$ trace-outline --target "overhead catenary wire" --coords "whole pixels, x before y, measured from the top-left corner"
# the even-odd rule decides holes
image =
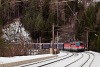
[[[67,2],[66,3],[66,4],[72,13],[75,18],[78,22],[79,24],[80,22],[80,21],[77,17],[76,15]]]

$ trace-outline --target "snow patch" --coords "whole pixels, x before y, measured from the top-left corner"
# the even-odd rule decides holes
[[[45,54],[41,55],[36,55],[24,56],[20,56],[8,57],[0,57],[0,64],[10,63],[15,62],[27,60],[35,59],[44,57],[55,56],[52,54]]]
[[[11,62],[18,62],[18,61],[30,60],[30,59],[42,58],[42,57],[55,56],[53,54],[43,54],[43,55],[30,55],[30,56],[0,57],[0,64],[11,63]],[[53,64],[51,65],[52,67],[58,66],[58,67],[60,66],[63,67],[65,65],[71,62],[74,61],[81,56],[81,53],[76,53],[76,54],[74,54],[75,55],[69,58],[67,60],[64,60],[56,64],[54,64],[54,65]],[[95,57],[90,67],[100,67],[100,53],[97,52],[94,52],[94,51],[85,51],[85,52],[93,53],[95,55]],[[79,62],[76,63],[76,64],[72,65],[72,67],[74,66],[77,66],[78,67],[78,64],[81,64],[86,61],[86,58],[88,58],[88,55],[85,55],[86,53],[82,52],[82,54],[84,54],[85,56],[83,57],[83,59],[80,60]],[[69,54],[73,54],[71,52],[67,52],[67,51],[60,51],[60,53],[59,54],[57,54],[58,57],[60,57],[65,55],[67,55],[67,53],[68,53],[68,56]],[[90,61],[87,63],[87,65],[90,64],[90,62],[93,58],[90,59]],[[84,67],[86,67],[85,65]],[[47,61],[50,62],[50,61]],[[92,57],[94,57],[92,56]],[[54,66],[54,65],[56,65]],[[52,61],[52,60],[51,60]],[[82,61],[82,62],[81,62]],[[45,62],[44,62],[45,63]],[[42,64],[42,63],[41,63]],[[53,66],[52,65],[53,65]],[[33,67],[33,66],[32,66]]]
[[[58,57],[66,55],[66,53],[62,51],[59,52],[61,53],[57,54]]]

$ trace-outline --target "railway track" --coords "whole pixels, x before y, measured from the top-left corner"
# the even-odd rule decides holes
[[[63,60],[68,59],[74,56],[75,56],[75,55],[78,56],[78,54],[76,55],[76,52],[75,54],[74,52],[72,56],[71,56],[60,59],[49,63],[38,66],[39,67],[50,67],[48,66],[58,62],[61,62],[61,64]],[[53,66],[49,66],[51,67]],[[54,65],[54,67],[55,67],[55,66]]]
[[[88,52],[80,53],[81,54],[81,57],[80,57],[77,59],[67,64],[67,65],[64,66],[62,65],[62,67],[75,67],[75,66],[77,67],[90,67],[92,62],[93,62],[94,56],[92,53],[87,53]],[[38,67],[55,67],[57,64],[55,66],[51,65],[51,66],[49,66],[50,64],[45,64],[45,65],[42,65]],[[51,63],[52,64],[56,63],[56,62],[60,62],[61,61],[61,63],[64,63],[60,60],[60,61],[57,61],[53,63]],[[83,59],[85,59],[84,61]],[[80,64],[79,62],[81,62]],[[66,61],[65,62],[67,63]],[[78,66],[75,65],[78,65]],[[61,66],[58,66],[61,67]],[[93,58],[91,59],[91,58]],[[67,59],[66,59],[67,60]],[[88,62],[88,63],[87,63]],[[76,63],[77,63],[77,64]]]
[[[90,54],[87,55],[89,56],[88,59],[79,67],[82,67],[88,62],[90,58]]]
[[[94,55],[93,53],[85,52],[84,51],[83,57],[75,61],[74,61],[71,63],[65,66],[66,67],[74,67],[72,66],[81,67],[90,67],[93,61],[95,56]],[[85,56],[86,55],[84,54],[89,55],[85,58]],[[87,59],[85,60],[82,59]],[[91,58],[92,58],[92,59],[91,60]],[[81,62],[83,63],[80,63]]]
[[[54,63],[60,61],[73,56],[75,54],[71,54],[73,55],[63,58],[62,58],[58,60],[45,64],[39,66],[37,67],[41,67]]]
[[[14,67],[24,67],[33,65],[45,62],[56,59],[64,57],[68,56],[66,57],[73,56],[68,54],[70,53],[66,52],[66,55],[58,57],[56,57],[44,60],[36,62],[23,65],[17,66]],[[64,52],[65,54],[65,51]]]
[[[90,67],[93,62],[93,61],[95,57],[96,56],[92,53],[91,53],[93,56],[93,58],[90,64],[89,63],[89,67]]]
[[[87,52],[83,52],[81,53],[71,53],[73,54],[67,53],[66,55],[59,57],[57,57],[45,60],[37,62],[24,65],[18,66],[19,67],[55,67],[57,65],[59,65],[57,67],[75,67],[75,65],[78,65],[76,67],[90,67],[94,59],[95,55],[93,53]],[[59,66],[60,64],[63,66]],[[64,62],[64,66],[63,64]],[[72,60],[71,61],[71,59],[72,59]],[[80,62],[81,62],[81,63],[80,64]]]
[[[95,55],[94,54],[89,52],[84,52],[89,55],[88,59],[79,67],[90,67],[95,57]],[[91,58],[92,58],[92,59],[91,60]]]
[[[83,53],[82,56],[76,60],[66,65],[65,67],[67,67],[72,64],[80,60],[83,56]]]

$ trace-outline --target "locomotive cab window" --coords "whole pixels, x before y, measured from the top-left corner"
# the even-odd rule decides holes
[[[83,45],[83,43],[80,43],[80,45]]]

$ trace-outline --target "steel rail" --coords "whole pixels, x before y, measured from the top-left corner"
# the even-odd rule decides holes
[[[80,67],[83,67],[86,63],[86,61],[87,63],[90,58],[90,55],[88,54],[89,57],[88,58]]]
[[[75,54],[73,54],[69,56],[58,60],[51,62],[38,66],[39,67],[45,66],[56,62],[60,61],[73,56]]]
[[[90,53],[94,56],[89,66],[90,67],[93,62],[93,61],[95,57],[96,56],[92,53]]]
[[[83,56],[83,53],[82,56],[76,60],[66,65],[65,67],[67,67],[72,64],[80,60]]]
[[[63,56],[57,57],[52,58],[40,61],[28,64],[22,65],[19,66],[22,67],[23,67],[32,65],[44,62],[56,59],[67,56],[68,54],[68,51],[67,54]],[[68,56],[68,57],[69,57],[70,56]]]
[[[93,57],[93,58],[89,65],[89,67],[90,67],[95,57],[95,55],[94,54],[89,52],[84,52],[86,53],[89,55],[88,59],[79,67],[83,67],[86,63],[87,62],[89,61],[91,57],[90,58],[90,54],[94,56]],[[88,53],[89,53],[89,54],[88,54]]]

